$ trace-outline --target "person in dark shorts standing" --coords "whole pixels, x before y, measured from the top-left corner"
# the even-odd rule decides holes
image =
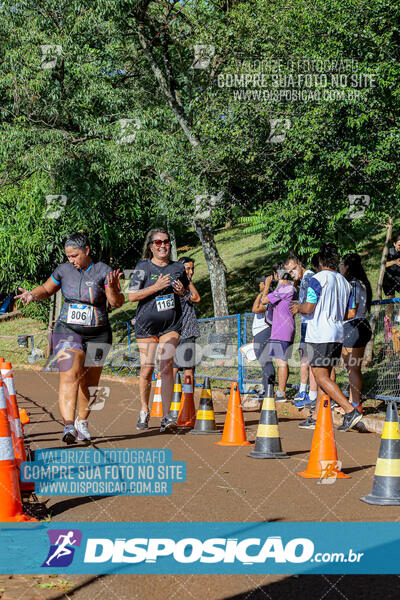
[[[275,369],[271,358],[269,355],[269,348],[268,344],[271,335],[272,315],[272,305],[266,306],[261,302],[261,300],[265,287],[265,282],[267,278],[265,275],[256,279],[259,283],[259,292],[253,303],[252,310],[254,317],[252,325],[252,330],[254,350],[255,355],[262,369],[263,392],[259,394],[257,399],[262,401],[268,389],[268,385],[275,385]]]
[[[340,361],[344,337],[343,322],[348,319],[356,316],[355,304],[351,292],[351,287],[344,277],[337,272],[339,257],[335,244],[327,243],[320,246],[319,257],[321,271],[311,278],[308,285],[306,301],[304,304],[297,303],[292,305],[292,314],[298,313],[312,315],[307,324],[306,339],[308,356],[313,373],[319,387],[317,404],[314,413],[305,421],[298,426],[302,428],[314,429],[315,427],[321,393],[325,393],[344,409],[343,423],[338,429],[345,431],[355,426],[362,417],[361,413],[349,403],[339,387],[330,377],[332,368]]]
[[[164,416],[161,421],[161,432],[176,428],[176,422],[168,416],[173,390],[173,362],[182,327],[182,308],[180,299],[185,293],[189,283],[183,263],[170,261],[170,241],[168,232],[161,228],[149,230],[145,240],[142,259],[136,266],[131,276],[129,290],[129,301],[138,303],[134,325],[137,344],[139,349],[141,366],[139,381],[139,388],[141,404],[137,426],[138,430],[147,430],[150,416],[149,407],[149,398],[157,348],[160,361],[161,380],[162,384],[161,391]]]
[[[189,285],[184,295],[180,297],[182,308],[182,329],[175,357],[174,366],[174,379],[178,370],[183,370],[185,382],[190,377],[190,384],[194,386],[194,371],[196,362],[195,349],[195,340],[200,334],[200,330],[195,311],[194,303],[199,303],[201,300],[200,296],[192,281],[194,273],[194,259],[190,257],[182,257],[179,260],[184,266],[187,277],[189,281]]]
[[[393,238],[393,246],[389,248],[386,265],[386,268],[383,280],[383,289],[385,296],[389,299],[393,299],[396,295],[396,293],[400,293],[400,235],[398,235]],[[388,325],[391,330],[392,326],[391,320],[393,313],[393,304],[388,304],[386,310],[386,318],[389,322]]]
[[[108,318],[107,300],[112,307],[120,307],[124,302],[124,295],[120,292],[119,278],[120,272],[101,262],[95,262],[91,256],[88,238],[84,233],[74,233],[65,241],[65,251],[68,261],[57,266],[50,278],[42,285],[30,291],[20,288],[21,294],[15,297],[26,305],[31,302],[48,298],[61,289],[64,301],[60,315],[55,325],[52,342],[60,373],[59,404],[64,423],[63,441],[67,444],[72,444],[77,440],[90,441],[91,437],[88,428],[89,405],[90,397],[89,388],[97,387],[105,359],[112,343],[112,333]],[[75,418],[77,403],[79,412]]]
[[[361,262],[361,257],[355,253],[351,253],[344,256],[339,266],[340,272],[349,282],[352,287],[352,293],[357,311],[355,317],[344,322],[344,339],[342,353],[343,360],[349,374],[350,392],[350,402],[362,412],[361,400],[362,380],[362,374],[361,369],[365,348],[372,336],[371,327],[366,315],[370,310],[372,298],[372,293],[371,286]]]
[[[396,293],[400,293],[400,235],[398,235],[393,238],[393,246],[389,248],[386,265],[386,268],[383,281],[383,291],[388,298],[395,298]]]

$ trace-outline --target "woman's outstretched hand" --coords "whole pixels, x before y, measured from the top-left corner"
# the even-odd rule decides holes
[[[23,293],[15,296],[14,299],[21,300],[24,305],[27,305],[34,300],[34,296],[33,296],[32,292],[31,292],[20,287],[21,288],[17,288]]]

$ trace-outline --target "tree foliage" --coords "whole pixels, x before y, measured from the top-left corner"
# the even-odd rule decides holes
[[[0,205],[13,207],[14,217],[0,220],[1,275],[12,286],[23,272],[40,279],[58,257],[62,237],[72,229],[89,229],[97,252],[128,268],[139,254],[143,233],[151,222],[174,223],[184,229],[192,224],[203,210],[211,208],[211,227],[239,217],[265,236],[269,248],[311,254],[323,239],[335,239],[341,246],[354,249],[398,208],[399,182],[399,5],[388,0],[317,0],[311,5],[303,0],[283,4],[277,0],[188,1],[148,0],[129,2],[110,0],[94,3],[25,0],[19,3],[6,0],[0,6]],[[262,93],[288,87],[279,77],[326,73],[328,77],[344,71],[331,66],[304,71],[305,60],[330,62],[353,61],[341,91],[353,92],[350,76],[369,76],[373,86],[363,85],[357,102],[350,99],[294,101]],[[44,218],[47,194],[63,194],[68,198],[61,217],[52,221]],[[370,202],[359,218],[349,219],[349,196],[367,196]],[[265,74],[266,86],[241,83],[230,88],[227,77],[251,76]],[[196,68],[195,46],[209,48],[209,62],[204,68]],[[275,120],[290,124],[280,141],[272,140]],[[55,67],[46,68],[45,46],[53,46]],[[15,236],[22,250],[4,249]],[[325,90],[319,80],[304,91]]]

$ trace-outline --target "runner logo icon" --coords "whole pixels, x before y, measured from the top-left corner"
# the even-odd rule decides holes
[[[49,551],[45,561],[41,566],[44,567],[64,567],[68,566],[72,563],[75,551],[75,548],[80,546],[82,538],[82,532],[79,530],[71,530],[65,529],[63,530],[55,529],[47,531],[49,537],[50,545]]]

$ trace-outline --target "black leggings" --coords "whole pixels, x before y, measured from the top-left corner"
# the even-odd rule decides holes
[[[264,392],[265,393],[269,384],[275,384],[275,369],[271,358],[269,355],[269,346],[268,342],[271,334],[271,326],[266,328],[254,336],[254,350],[256,357],[262,368],[262,377]]]

